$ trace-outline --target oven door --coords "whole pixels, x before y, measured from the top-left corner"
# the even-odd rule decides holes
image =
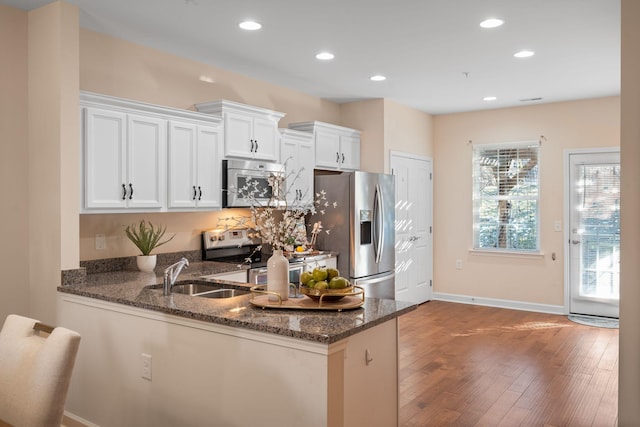
[[[256,285],[267,285],[267,267],[261,267],[259,268],[255,268],[249,269],[248,276],[249,283]],[[296,289],[299,285],[300,281],[300,277],[304,269],[303,263],[298,265],[294,264],[289,264],[289,282],[295,285]]]
[[[273,183],[276,177],[283,181],[285,174],[283,165],[265,162],[232,160],[223,160],[223,207],[250,207],[258,205],[266,206],[273,199],[278,199],[282,198],[282,194],[274,194],[274,192],[283,191],[279,187],[274,189]],[[247,192],[254,196],[250,199],[245,197]]]

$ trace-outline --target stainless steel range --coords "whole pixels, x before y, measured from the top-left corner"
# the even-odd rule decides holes
[[[251,263],[260,262],[262,258],[262,254],[259,248],[262,240],[254,238],[249,229],[244,228],[242,229],[213,229],[202,232],[202,246],[203,260],[217,261],[237,264],[251,261]]]
[[[203,260],[240,264],[245,263],[250,266],[247,277],[247,282],[254,284],[267,284],[267,260],[270,254],[263,254],[260,248],[261,240],[253,237],[251,230],[247,229],[216,229],[203,232]],[[328,255],[317,255],[304,257],[289,257],[289,277],[290,283],[297,284],[303,271],[307,268],[313,268],[321,259],[326,259]]]

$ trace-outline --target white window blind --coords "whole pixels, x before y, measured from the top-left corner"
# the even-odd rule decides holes
[[[475,145],[473,150],[474,210],[474,249],[514,251],[539,251],[539,165],[540,145],[538,141],[532,142],[524,142],[484,145]]]

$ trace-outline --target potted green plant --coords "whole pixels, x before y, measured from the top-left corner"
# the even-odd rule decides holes
[[[175,236],[175,234],[163,242],[160,241],[166,232],[166,226],[155,226],[149,221],[142,220],[137,224],[129,225],[124,229],[127,236],[142,253],[136,258],[137,264],[140,271],[150,272],[154,270],[157,260],[157,255],[151,255],[151,252],[156,248],[172,240]]]

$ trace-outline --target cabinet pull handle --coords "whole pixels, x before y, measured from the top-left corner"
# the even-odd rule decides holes
[[[258,142],[259,141],[255,140],[255,152],[257,153],[259,147]]]
[[[200,186],[198,186],[199,196],[198,195],[198,200],[201,200],[202,198],[202,191]]]
[[[129,195],[129,200],[131,200],[134,193],[134,191],[131,183],[129,183],[130,192]]]
[[[197,196],[196,186],[193,186],[193,195],[192,200],[195,200]]]
[[[255,148],[254,144],[254,140],[252,139],[250,140],[251,144],[251,147],[250,152],[252,152],[253,153]]]
[[[344,165],[345,157],[344,153],[342,153],[342,154],[342,162]]]
[[[340,156],[339,152],[336,152],[336,161],[338,164],[340,160]]]
[[[122,200],[126,200],[127,191],[126,186],[123,182],[122,187],[123,191]]]

